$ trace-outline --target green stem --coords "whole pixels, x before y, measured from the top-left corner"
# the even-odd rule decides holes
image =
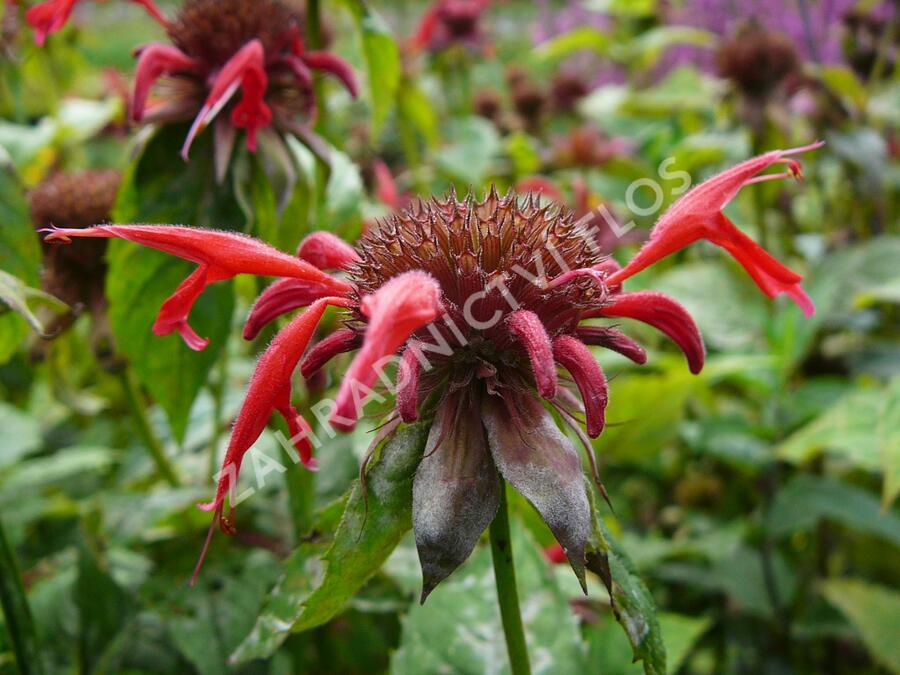
[[[508,513],[505,482],[501,486],[500,505],[496,516],[489,529],[494,571],[502,621],[510,663],[512,675],[530,675],[530,668],[517,591]]]
[[[121,380],[127,404],[136,424],[137,429],[150,453],[159,474],[173,487],[180,487],[180,482],[174,469],[166,456],[164,446],[156,434],[148,418],[142,402],[138,384],[130,368],[122,370]]]
[[[0,601],[5,619],[7,633],[12,644],[19,671],[24,675],[39,674],[44,672],[34,625],[14,554],[8,542],[1,521],[0,524]]]

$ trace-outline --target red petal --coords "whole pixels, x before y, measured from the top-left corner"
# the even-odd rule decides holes
[[[678,344],[686,356],[690,371],[695,374],[700,372],[703,366],[705,355],[705,347],[698,327],[685,308],[673,299],[661,293],[649,291],[642,291],[616,295],[609,304],[585,317],[595,316],[632,318],[648,324],[662,331]]]
[[[48,0],[31,7],[27,10],[25,16],[27,21],[35,31],[35,41],[39,46],[43,45],[48,35],[61,29],[68,20],[75,5],[80,0]]]
[[[588,345],[601,346],[621,354],[634,362],[642,365],[646,363],[647,357],[645,350],[631,338],[616,329],[599,326],[577,326],[575,334],[579,340]]]
[[[327,289],[333,294],[344,294],[353,289],[348,283],[330,276],[306,262],[277,250],[260,241],[238,233],[165,225],[107,225],[83,229],[49,228],[45,240],[68,243],[71,237],[117,237],[159,250],[199,264],[199,268],[186,279],[163,306],[153,331],[163,336],[177,329],[193,349],[202,349],[205,343],[187,324],[187,317],[195,300],[207,285],[230,278],[241,273],[301,279]]]
[[[586,428],[588,435],[592,438],[599,436],[605,425],[605,411],[608,400],[607,384],[605,375],[588,348],[578,340],[568,335],[561,335],[553,340],[553,353],[556,361],[570,373],[580,392],[586,413]]]
[[[343,269],[351,263],[358,262],[360,258],[355,249],[337,236],[331,233],[323,231],[318,231],[310,234],[302,240],[297,250],[297,256],[322,270],[336,270]]]
[[[135,87],[132,99],[132,118],[137,121],[142,119],[150,89],[154,82],[164,74],[170,74],[183,71],[193,71],[196,67],[196,62],[174,46],[161,44],[152,44],[140,49],[135,75]]]
[[[170,25],[168,20],[159,8],[155,4],[152,0],[131,0],[131,1],[144,7],[147,12],[159,23],[166,28]]]
[[[671,207],[658,221],[645,245],[623,269],[611,275],[607,281],[611,286],[619,283],[661,259],[700,239],[706,239],[728,250],[748,271],[760,287],[770,296],[783,291],[793,297],[809,316],[813,304],[798,285],[800,277],[773,258],[747,236],[742,233],[720,212],[734,197],[742,187],[750,183],[792,175],[799,176],[799,165],[789,155],[820,147],[821,142],[798,148],[773,151],[746,161],[708,180],[689,192]],[[787,163],[790,171],[782,174],[756,175],[775,163]]]
[[[316,375],[324,365],[336,355],[357,349],[362,343],[362,336],[357,332],[348,328],[342,328],[329,335],[311,348],[301,364],[300,371],[304,378],[309,379]]]
[[[385,163],[380,159],[375,159],[373,163],[376,187],[376,193],[380,202],[393,210],[399,208],[400,201],[399,196],[399,191],[393,176]]]
[[[259,295],[250,312],[243,330],[243,338],[247,340],[254,340],[264,326],[283,314],[309,305],[316,300],[334,293],[332,284],[319,281],[291,278],[284,278],[276,281],[267,288]]]
[[[556,368],[551,343],[543,324],[538,316],[529,310],[519,310],[510,314],[506,320],[510,329],[526,349],[531,363],[537,389],[542,397],[548,399],[555,397],[557,388]]]
[[[332,426],[346,430],[352,429],[361,412],[363,393],[378,376],[381,359],[393,355],[414,332],[442,314],[441,290],[437,281],[427,273],[419,271],[409,271],[392,278],[374,293],[363,298],[361,304],[361,311],[369,320],[362,348],[355,358],[345,376],[337,396],[335,409],[331,419]]]
[[[355,99],[358,95],[358,87],[355,76],[351,67],[347,62],[331,53],[322,51],[305,52],[302,57],[303,61],[311,68],[325,71],[334,75],[342,82],[350,93]]]
[[[418,389],[422,365],[419,359],[419,351],[412,342],[405,351],[398,366],[397,379],[396,408],[402,420],[408,423],[414,422],[418,417],[417,407],[418,403]]]
[[[223,471],[213,502],[198,505],[204,510],[209,511],[220,509],[228,491],[235,489],[243,457],[260,436],[273,412],[278,409],[292,415],[287,409],[291,376],[327,306],[349,307],[352,303],[346,298],[328,297],[316,301],[307,311],[293,319],[276,337],[260,358],[250,382],[235,424],[223,464]]]
[[[271,112],[263,99],[267,84],[267,77],[264,67],[264,48],[259,39],[252,39],[231,57],[217,74],[205,103],[197,115],[189,131],[181,152],[182,156],[186,159],[193,140],[199,132],[203,130],[225,105],[239,88],[243,88],[243,97],[232,113],[232,122],[237,126],[248,130],[248,145],[255,142],[255,131],[271,122]]]
[[[553,182],[549,179],[541,176],[533,176],[519,181],[515,186],[516,192],[520,194],[527,193],[532,193],[539,194],[554,202],[561,203],[565,201],[563,195]]]

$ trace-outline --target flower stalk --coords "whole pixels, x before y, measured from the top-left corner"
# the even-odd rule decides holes
[[[518,597],[510,531],[505,483],[501,485],[499,509],[489,528],[493,565],[501,616],[512,675],[530,675],[531,672]]]
[[[0,521],[0,600],[6,625],[6,632],[12,645],[18,669],[23,675],[39,675],[45,672],[34,624],[13,550],[8,541]]]
[[[120,378],[126,401],[130,412],[134,419],[139,434],[150,453],[159,475],[172,487],[179,487],[181,483],[173,467],[166,456],[164,447],[161,441],[155,433],[142,403],[137,382],[131,370],[127,368],[122,371]]]

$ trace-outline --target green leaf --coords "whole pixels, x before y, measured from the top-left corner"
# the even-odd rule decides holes
[[[712,617],[696,617],[666,612],[660,612],[659,621],[666,649],[668,673],[673,675],[677,672],[700,638],[708,629],[712,623]]]
[[[900,547],[900,515],[895,511],[882,512],[879,501],[875,496],[864,490],[839,481],[835,478],[806,475],[798,475],[777,492],[769,513],[768,522],[771,532],[776,536],[783,536],[800,529],[811,529],[823,518],[845,526],[857,532],[869,534]]]
[[[416,129],[423,138],[428,146],[435,146],[439,139],[438,126],[439,122],[437,113],[430,100],[413,80],[404,80],[398,90],[398,107],[401,123],[409,124]]]
[[[880,419],[876,428],[876,436],[877,442],[880,447],[884,479],[882,505],[885,510],[889,507],[900,493],[900,376],[893,379],[886,393],[885,400]]]
[[[849,100],[857,110],[861,110],[865,108],[868,96],[865,86],[859,79],[851,68],[845,65],[829,65],[819,67],[819,77],[829,89],[843,98]]]
[[[82,543],[78,563],[78,576],[74,591],[76,604],[79,610],[79,630],[80,671],[90,673],[100,662],[105,649],[124,628],[128,617],[136,610],[132,599],[101,566],[99,561],[86,543]]]
[[[496,128],[488,121],[479,117],[468,117],[460,119],[453,119],[448,123],[447,138],[453,139],[451,143],[443,147],[436,153],[435,161],[438,166],[453,179],[460,181],[468,186],[479,186],[487,175],[490,163],[500,149],[500,139]]]
[[[209,347],[198,353],[189,349],[177,334],[160,337],[154,336],[151,329],[161,304],[193,270],[196,265],[172,256],[127,242],[117,240],[110,242],[108,254],[107,292],[110,322],[118,349],[127,356],[138,379],[165,411],[174,434],[179,439],[183,438],[192,403],[225,345],[234,304],[231,282],[213,285],[200,296],[191,313],[191,322],[200,335],[210,339]],[[180,124],[161,129],[151,140],[124,178],[114,216],[115,222],[171,223],[223,229],[241,229],[241,211],[231,192],[229,178],[217,186],[212,165],[211,133],[201,134],[193,148],[190,162],[186,164],[177,156],[186,131]]]
[[[401,63],[398,47],[386,23],[364,0],[347,0],[347,4],[351,11],[360,34],[363,54],[366,66],[369,97],[372,110],[372,138],[376,140],[387,120],[393,105],[401,74]]]
[[[557,36],[541,44],[536,51],[538,57],[547,61],[559,61],[578,51],[588,50],[601,55],[605,55],[609,52],[612,42],[610,35],[602,30],[587,26],[582,26]]]
[[[0,437],[0,468],[4,468],[16,463],[21,458],[38,449],[41,444],[40,426],[36,418],[28,415],[16,408],[6,403],[0,402],[0,429],[3,429],[3,433]]]
[[[10,164],[0,162],[0,270],[22,281],[25,285],[33,287],[38,285],[41,254],[38,240],[30,221],[29,208],[24,195],[24,189]],[[4,363],[11,357],[28,333],[28,326],[25,320],[15,313],[2,313],[0,317],[0,364]]]
[[[823,592],[826,598],[846,616],[857,630],[864,644],[875,660],[894,673],[900,673],[900,649],[898,649],[897,628],[900,624],[900,593],[890,588],[852,579],[830,579],[823,584]]]
[[[25,319],[34,332],[44,337],[49,337],[41,321],[32,311],[29,304],[29,299],[37,300],[59,312],[64,312],[69,308],[66,304],[57,298],[43,291],[27,286],[23,281],[12,275],[0,269],[0,300]]]
[[[657,27],[641,33],[634,39],[622,45],[615,45],[612,51],[615,59],[621,63],[646,69],[654,66],[668,48],[677,45],[690,45],[702,47],[711,47],[715,41],[715,35],[707,31],[693,27],[676,25]]]
[[[303,543],[286,562],[283,576],[273,590],[252,631],[232,656],[232,661],[240,663],[269,656],[281,645],[291,631],[307,630],[325,623],[342,611],[347,601],[381,566],[407,531],[411,528],[412,480],[426,442],[429,427],[427,423],[419,423],[400,430],[395,437],[383,446],[377,458],[371,462],[367,474],[367,492],[358,482],[351,490],[333,541],[320,559],[321,544]]]
[[[11,641],[18,670],[23,675],[39,675],[44,672],[42,653],[39,645],[32,615],[23,587],[19,566],[1,523],[0,526],[0,604],[3,610],[5,641]]]
[[[663,675],[666,671],[666,649],[663,639],[655,603],[651,594],[628,555],[612,537],[597,512],[596,497],[591,485],[587,485],[591,500],[593,513],[593,534],[588,546],[587,567],[601,577],[607,587],[615,616],[627,635],[632,646],[634,661],[642,660],[646,675]]]
[[[842,458],[863,469],[874,471],[881,469],[883,461],[877,437],[872,430],[877,428],[887,401],[884,390],[857,390],[845,395],[817,418],[788,437],[776,450],[778,456],[791,462],[800,463],[806,462],[824,452]]]
[[[424,605],[413,604],[404,620],[400,646],[391,659],[391,673],[494,673],[498,675],[510,672],[504,639],[489,546],[480,546],[463,565],[431,593]],[[512,523],[512,545],[521,610],[533,673],[573,673],[586,672],[585,654],[575,617],[540,548],[520,521]]]

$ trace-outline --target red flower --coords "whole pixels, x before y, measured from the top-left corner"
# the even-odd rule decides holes
[[[799,163],[788,156],[820,147],[824,143],[818,142],[806,146],[785,150],[775,150],[746,161],[710,179],[693,189],[669,209],[656,224],[647,242],[638,253],[625,267],[611,275],[608,281],[611,285],[619,283],[661,259],[700,239],[705,239],[725,249],[745,268],[759,288],[771,298],[782,292],[788,295],[801,307],[807,318],[814,313],[813,303],[799,284],[801,277],[778,261],[742,232],[722,213],[722,209],[734,198],[742,187],[754,183],[790,177],[802,177]],[[774,163],[786,164],[788,170],[782,173],[757,175]]]
[[[35,29],[35,42],[39,45],[43,45],[48,35],[60,30],[68,20],[75,6],[80,0],[47,0],[29,8],[26,13],[26,21]],[[168,26],[168,22],[162,13],[152,0],[131,0],[131,2],[142,5],[151,16],[164,26]]]
[[[189,325],[187,319],[194,302],[209,284],[228,279],[242,273],[288,277],[309,283],[337,294],[346,293],[352,287],[345,282],[327,275],[309,263],[281,252],[256,239],[237,233],[164,225],[106,225],[83,229],[49,228],[46,241],[70,242],[70,237],[83,237],[120,238],[163,251],[198,264],[198,268],[186,279],[162,306],[153,328],[155,335],[166,335],[177,330],[191,349],[202,350],[209,341],[200,337]]]
[[[532,503],[548,525],[583,585],[591,516],[579,453],[548,411],[548,405],[584,440],[597,482],[592,450],[580,425],[582,414],[588,436],[599,436],[604,426],[608,395],[605,375],[586,345],[603,345],[643,364],[647,356],[635,342],[611,326],[582,326],[583,319],[629,317],[651,324],[669,335],[685,352],[692,373],[701,369],[705,348],[695,322],[677,302],[654,291],[622,292],[623,279],[698,237],[726,243],[767,293],[779,279],[795,297],[804,297],[795,278],[777,270],[754,246],[720,225],[720,209],[746,184],[763,168],[785,157],[781,151],[756,158],[706,182],[671,208],[636,258],[622,269],[585,242],[591,233],[569,213],[542,207],[535,196],[500,198],[494,190],[482,201],[432,200],[393,215],[363,236],[354,249],[330,235],[318,233],[305,239],[294,258],[241,235],[163,226],[109,226],[78,230],[51,230],[50,241],[82,236],[126,238],[192,260],[201,266],[164,306],[158,322],[193,334],[185,324],[190,305],[205,285],[243,272],[284,277],[265,292],[251,314],[253,327],[299,305],[310,305],[277,335],[260,359],[235,424],[215,498],[201,508],[217,512],[206,545],[217,521],[225,531],[233,530],[233,515],[221,517],[226,496],[235,490],[242,460],[275,410],[286,419],[303,463],[314,468],[309,426],[290,404],[291,377],[299,361],[302,375],[312,377],[332,356],[359,348],[341,383],[331,416],[332,427],[352,429],[386,363],[401,353],[396,379],[396,403],[381,436],[393,434],[401,420],[432,419],[427,445],[413,482],[413,526],[424,578],[423,597],[467,558],[497,510],[500,475]],[[344,324],[303,356],[327,304],[348,309]],[[346,275],[348,280],[328,275],[301,258]],[[556,369],[566,370],[580,398]]]
[[[470,47],[477,46],[481,38],[480,18],[490,4],[490,0],[437,0],[426,11],[409,43],[416,50],[426,49],[439,51],[453,44],[460,44]]]

